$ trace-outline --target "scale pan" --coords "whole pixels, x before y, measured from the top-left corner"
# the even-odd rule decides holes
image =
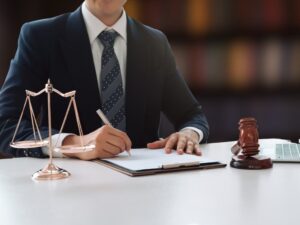
[[[65,145],[60,147],[56,147],[55,146],[54,151],[64,153],[78,153],[91,151],[95,149],[95,145],[92,144],[90,145],[83,146],[79,145]]]
[[[33,140],[26,140],[28,141],[23,141],[11,142],[10,145],[11,147],[19,149],[23,149],[34,148],[43,147],[48,145],[48,140],[37,140],[39,141]]]

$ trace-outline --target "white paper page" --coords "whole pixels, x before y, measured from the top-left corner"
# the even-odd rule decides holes
[[[155,169],[162,168],[163,165],[178,164],[184,165],[185,164],[193,163],[197,164],[204,163],[216,162],[215,160],[211,160],[205,157],[187,154],[179,155],[174,151],[170,154],[165,153],[164,149],[160,149],[152,150],[144,148],[138,149],[130,149],[131,155],[130,157],[125,151],[116,157],[111,159],[106,159],[104,160],[134,171],[150,169]]]

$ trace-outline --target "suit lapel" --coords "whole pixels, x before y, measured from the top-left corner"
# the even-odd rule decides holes
[[[136,140],[141,140],[143,136],[144,124],[145,104],[145,84],[147,83],[146,76],[146,65],[147,59],[145,59],[145,55],[143,49],[145,49],[145,44],[141,38],[141,34],[139,34],[132,19],[128,18],[127,21],[127,55],[126,90],[126,129],[129,137],[136,137]]]
[[[81,6],[69,16],[66,25],[66,29],[65,38],[61,40],[61,44],[64,56],[67,63],[69,73],[67,75],[74,88],[77,92],[76,99],[82,123],[85,128],[86,133],[98,128],[100,123],[98,118],[95,112],[101,105],[95,69],[89,39],[81,12]]]

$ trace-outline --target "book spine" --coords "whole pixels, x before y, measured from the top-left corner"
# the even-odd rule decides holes
[[[196,35],[205,33],[209,31],[212,23],[211,6],[210,8],[211,2],[210,0],[187,0],[187,22],[188,32],[192,35]]]
[[[141,5],[139,0],[131,0],[127,2],[124,8],[125,8],[127,15],[128,15],[133,18],[138,20],[142,20],[141,11]]]
[[[246,89],[252,85],[255,80],[255,69],[256,67],[254,57],[255,52],[253,43],[249,42],[245,40],[236,40],[229,45],[228,52],[227,71],[228,85],[229,87],[237,90]]]

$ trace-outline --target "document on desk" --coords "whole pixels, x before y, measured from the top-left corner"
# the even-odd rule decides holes
[[[166,154],[163,149],[152,150],[144,148],[138,149],[131,149],[131,155],[130,157],[124,152],[120,154],[114,158],[109,159],[97,160],[96,161],[109,167],[131,176],[136,176],[147,175],[166,172],[185,170],[202,169],[225,167],[227,165],[214,160],[200,156],[193,155],[187,154],[179,155],[174,150],[171,154]]]

